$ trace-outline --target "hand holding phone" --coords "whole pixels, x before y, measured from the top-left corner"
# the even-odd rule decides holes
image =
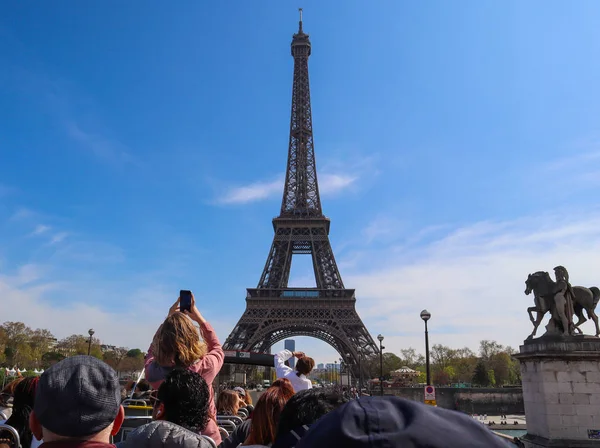
[[[190,290],[180,290],[180,295],[179,308],[181,312],[190,311],[191,311],[192,303],[192,294]]]

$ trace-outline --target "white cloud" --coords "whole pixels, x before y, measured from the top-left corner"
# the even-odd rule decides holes
[[[398,220],[383,216],[379,216],[372,220],[361,232],[364,237],[366,242],[370,243],[376,240],[381,239],[397,238],[404,227],[403,223]]]
[[[386,346],[396,352],[405,347],[423,348],[423,325],[418,313],[426,307],[433,315],[430,326],[432,344],[441,343],[457,347],[466,346],[476,349],[480,339],[494,339],[506,345],[518,346],[530,334],[532,327],[525,309],[532,304],[532,297],[524,295],[524,281],[529,273],[539,270],[552,272],[554,266],[561,264],[568,268],[573,285],[591,286],[600,284],[600,272],[597,267],[600,256],[600,212],[579,212],[562,215],[538,216],[503,222],[480,222],[460,228],[426,245],[406,247],[400,252],[395,247],[361,252],[359,260],[353,259],[353,272],[343,274],[346,287],[357,288],[357,307],[372,334],[388,334]],[[594,334],[593,324],[589,322],[583,326],[585,332]]]
[[[37,225],[31,234],[31,236],[35,236],[43,234],[50,230],[50,227],[46,225],[38,224],[40,225]]]
[[[61,232],[53,235],[50,241],[50,244],[56,244],[62,242],[68,235],[68,233],[66,232]]]
[[[284,183],[284,176],[280,175],[276,179],[269,181],[261,181],[242,186],[229,188],[224,195],[223,195],[216,201],[221,204],[242,204],[264,200],[283,195]],[[358,177],[341,174],[328,173],[324,173],[318,176],[320,194],[324,196],[336,194],[352,185],[358,178]]]
[[[359,177],[349,175],[329,173],[325,173],[318,177],[319,186],[319,190],[322,195],[332,195],[337,193],[345,189],[354,183]]]
[[[91,133],[83,130],[79,124],[73,121],[69,120],[64,123],[65,130],[68,136],[83,147],[90,151],[96,156],[106,160],[117,165],[122,165],[128,163],[136,163],[134,159],[128,151],[127,147],[119,141],[113,140],[97,133]]]
[[[258,201],[267,199],[277,194],[282,194],[283,188],[283,179],[280,177],[275,180],[268,182],[257,182],[244,186],[237,187],[229,189],[226,194],[219,199],[218,202],[224,204],[240,204]]]
[[[0,323],[7,321],[20,321],[32,328],[47,328],[59,339],[74,334],[85,334],[89,328],[94,328],[96,335],[103,343],[147,350],[154,333],[164,318],[172,301],[170,288],[150,281],[144,282],[139,278],[128,280],[122,283],[102,282],[98,288],[93,285],[99,279],[83,282],[59,282],[48,280],[53,273],[38,265],[30,264],[21,267],[12,275],[0,275],[0,307],[3,311]],[[216,330],[221,340],[225,339],[237,321],[238,316],[224,317],[221,312],[217,313],[202,309],[203,314]],[[126,297],[126,302],[113,311],[106,309],[105,299],[107,297]],[[60,296],[60,301],[51,301],[50,296]],[[143,287],[133,286],[146,283]]]
[[[36,215],[34,214],[36,213],[31,210],[23,207],[21,207],[14,213],[13,214],[10,218],[11,221],[18,221],[27,219],[31,218]]]

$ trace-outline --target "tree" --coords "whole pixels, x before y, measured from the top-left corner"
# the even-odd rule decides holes
[[[81,355],[87,355],[89,346],[89,336],[77,335],[72,335],[59,341],[57,347],[59,352],[60,352],[66,356]],[[92,338],[92,342],[90,355],[98,358],[103,359],[102,351],[100,346],[100,342],[97,338]]]
[[[459,382],[468,383],[472,381],[474,373],[478,360],[473,351],[466,347],[461,349],[456,350],[456,357],[453,362],[453,366],[455,371],[455,375],[454,379]]]
[[[58,352],[52,351],[54,352],[48,352],[43,354],[41,360],[42,361],[41,366],[44,370],[51,366],[65,359],[64,355]]]
[[[495,341],[486,340],[482,340],[480,343],[480,356],[484,361],[488,361],[492,356],[499,353],[503,351],[503,346]]]
[[[474,384],[485,387],[489,385],[489,375],[483,360],[479,360],[476,365],[472,381]]]
[[[134,349],[132,349],[127,352],[126,356],[132,358],[143,358],[144,356],[143,352],[140,349],[136,348]]]
[[[492,387],[495,386],[496,386],[496,381],[495,377],[494,370],[488,370],[488,375],[489,383]]]
[[[6,360],[10,365],[21,366],[30,360],[31,357],[29,353],[30,351],[28,343],[31,333],[31,329],[21,322],[5,322],[2,327],[6,336],[6,342],[4,352]]]
[[[432,366],[434,367],[434,370],[443,371],[446,367],[450,366],[457,356],[457,351],[448,347],[440,344],[436,344],[432,346],[431,353]]]
[[[509,376],[512,360],[511,356],[505,352],[501,352],[495,354],[490,357],[488,364],[488,368],[494,372],[494,377],[497,385],[502,385],[508,383],[510,379]]]
[[[128,374],[132,374],[138,372],[142,370],[144,366],[144,359],[140,358],[128,357],[126,356],[119,365],[120,371]]]
[[[414,348],[410,347],[407,349],[403,349],[400,351],[402,360],[403,360],[403,365],[409,366],[407,367],[414,369],[419,365],[419,356]]]
[[[383,372],[384,378],[389,379],[392,371],[402,368],[402,360],[396,355],[390,352],[383,353]]]
[[[5,330],[1,325],[0,328],[0,363],[4,363],[6,359],[5,352],[6,347],[8,342],[8,338],[7,334]]]
[[[513,385],[520,384],[521,384],[521,376],[520,365],[519,361],[514,358],[511,358],[511,362],[509,370],[509,384]]]
[[[121,364],[123,360],[129,352],[128,348],[123,347],[119,347],[109,351],[103,353],[103,360],[115,370],[118,372],[121,370]]]
[[[52,345],[56,340],[53,335],[49,330],[43,329],[37,329],[32,332],[30,339],[30,344],[32,359],[35,367],[40,367],[42,364],[42,359],[44,354],[50,351]]]
[[[433,377],[433,384],[440,386],[449,384],[451,382],[451,378],[447,370],[438,370],[434,372]]]

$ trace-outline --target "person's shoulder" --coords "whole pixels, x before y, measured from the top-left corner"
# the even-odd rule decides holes
[[[200,435],[173,423],[162,420],[154,421],[142,426],[130,433],[123,447],[128,448],[149,447],[153,447],[162,442],[165,447],[169,441],[177,440],[181,442],[180,447],[196,446],[202,448],[212,446],[209,442]]]

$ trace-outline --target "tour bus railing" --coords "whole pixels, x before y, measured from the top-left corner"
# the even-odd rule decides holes
[[[12,436],[17,448],[21,448],[20,440],[19,435],[17,431],[14,427],[4,424],[0,424],[0,430],[5,430],[9,432]]]
[[[130,399],[133,398],[134,393],[138,383],[143,379],[145,371],[142,369],[140,372],[136,381],[133,385],[131,392]]]

